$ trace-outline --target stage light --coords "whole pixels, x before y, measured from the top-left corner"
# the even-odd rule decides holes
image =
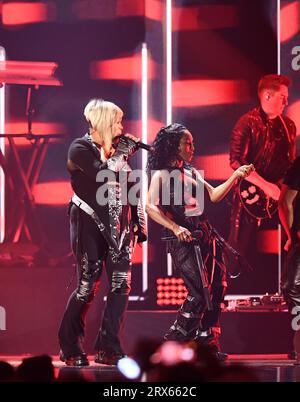
[[[172,123],[172,0],[166,0],[166,124],[168,125]]]
[[[145,2],[141,1],[123,0],[117,0],[116,7],[116,15],[119,17],[126,17],[139,16],[143,17],[145,13]]]
[[[45,22],[54,21],[56,18],[56,5],[52,2],[12,2],[14,3],[5,2],[2,6],[2,19],[3,25],[18,25],[38,23]]]
[[[0,226],[0,243],[4,242],[5,232],[5,177],[2,168],[0,168],[0,221],[1,219]],[[0,133],[4,135],[5,129],[5,84],[2,85],[0,81]],[[4,156],[5,154],[5,138],[0,138],[0,150]],[[0,61],[5,61],[5,49],[0,46]]]
[[[147,49],[142,50],[142,55],[137,55],[130,57],[117,58],[108,60],[94,61],[90,62],[90,77],[95,80],[101,79],[114,80],[126,80],[140,81],[143,76],[143,56],[147,61],[147,79],[153,79],[155,76],[155,64],[150,58],[148,61],[147,53]]]
[[[277,74],[280,74],[281,68],[281,0],[277,0]]]
[[[149,19],[161,22],[163,19],[163,2],[160,1],[162,0],[149,0],[145,1],[145,16],[148,20]],[[124,0],[119,0],[122,1]]]
[[[172,31],[185,31],[213,30],[228,28],[232,28],[238,25],[239,21],[238,14],[238,10],[236,6],[216,4],[214,5],[202,5],[194,7],[173,7],[173,24]]]
[[[120,359],[117,364],[117,367],[119,370],[126,378],[131,379],[137,379],[141,374],[141,369],[137,362],[133,359],[128,357],[123,357],[125,358]]]
[[[148,143],[148,52],[146,43],[143,43],[141,52],[142,66],[141,96],[142,124],[142,142]],[[142,247],[143,252],[142,271],[142,291],[145,292],[148,288],[148,242],[143,242]],[[146,205],[148,185],[147,175],[145,174],[146,170],[147,162],[147,152],[142,150],[142,170],[144,173],[142,184],[141,194],[142,198],[142,205]],[[145,218],[146,227],[148,227],[148,216],[146,213]]]
[[[32,85],[36,87],[41,85],[54,86],[63,86],[62,82],[55,76],[56,71],[58,67],[58,64],[54,62],[21,61],[11,60],[6,61],[1,60],[0,63],[0,81],[4,82],[8,84],[13,84]]]
[[[250,94],[247,81],[241,80],[209,80],[196,79],[192,80],[185,80],[173,81],[172,85],[173,99],[173,107],[195,107],[215,105],[242,103],[250,100]]]
[[[132,264],[140,264],[142,265],[144,261],[143,252],[143,248],[141,244],[138,244],[135,248],[132,259]],[[148,252],[147,263],[152,262],[154,257],[153,248],[154,247],[150,244],[148,244]]]
[[[166,25],[166,124],[168,125],[172,123],[172,0],[166,0],[166,11],[165,15]],[[173,272],[172,265],[172,259],[170,253],[167,253],[167,275],[171,276]]]
[[[181,353],[181,357],[182,361],[192,361],[194,360],[196,356],[195,357],[195,352],[192,348],[188,347],[183,347],[183,349]]]
[[[49,205],[58,206],[67,205],[72,196],[73,192],[69,182],[58,181],[51,182],[39,183],[34,186],[33,193],[36,204],[45,205]]]
[[[67,129],[65,125],[61,123],[51,122],[45,122],[34,121],[34,134],[41,134],[45,135],[50,134],[48,135],[55,134],[62,134],[62,138],[52,138],[50,143],[62,141],[66,141],[63,135],[67,133]],[[28,122],[24,120],[25,121],[11,121],[7,122],[5,126],[6,132],[12,134],[27,133],[28,126]],[[15,137],[14,141],[17,146],[30,146],[31,142],[26,138],[21,138]],[[6,137],[6,145],[8,141]]]
[[[148,143],[152,144],[156,136],[156,134],[164,125],[163,121],[156,120],[150,117],[149,114],[149,109],[148,111],[147,125],[148,129],[147,142]],[[140,120],[125,120],[123,125],[125,133],[126,131],[132,133],[140,133],[141,129],[141,127]]]
[[[183,281],[181,278],[171,277],[173,278],[157,278],[156,282],[157,286],[157,305],[162,305],[171,306],[180,305],[183,303],[187,293],[186,287],[182,285]]]
[[[297,35],[300,30],[300,4],[299,0],[284,5],[280,9],[280,1],[278,0],[279,5],[278,8],[278,14],[279,18],[278,25],[280,29],[278,33],[279,43],[279,48],[281,43],[287,42]]]
[[[270,254],[277,254],[278,252],[278,230],[276,229],[272,229],[268,230],[266,229],[258,232],[256,244],[256,250],[259,252]]]
[[[278,268],[277,285],[278,293],[281,294],[281,286],[282,274],[281,276],[282,268],[282,253],[281,249],[282,239],[282,228],[280,223],[278,223],[277,237],[278,253]]]
[[[233,171],[229,164],[229,156],[226,152],[221,154],[218,154],[206,156],[196,157],[194,159],[194,164],[197,169],[201,169],[204,173],[205,179],[208,180],[226,180],[233,172]]]

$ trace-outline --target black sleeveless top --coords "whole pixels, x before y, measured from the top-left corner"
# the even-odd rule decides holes
[[[159,196],[160,202],[160,207],[167,216],[179,225],[185,227],[191,231],[195,230],[204,219],[203,210],[200,205],[204,203],[199,198],[201,190],[203,198],[203,188],[197,179],[191,165],[187,165],[181,169],[172,167],[164,169],[170,174],[169,179],[167,183],[161,184]]]

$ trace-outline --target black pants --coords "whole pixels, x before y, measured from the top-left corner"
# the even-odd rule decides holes
[[[120,341],[120,334],[123,324],[131,286],[131,237],[130,233],[124,238],[121,255],[117,261],[111,255],[106,242],[91,217],[74,205],[72,205],[70,211],[70,228],[71,244],[73,252],[76,257],[78,278],[78,286],[69,299],[59,330],[59,344],[66,357],[80,354],[83,350],[83,342],[85,334],[85,316],[99,286],[102,271],[105,266],[109,284],[106,307],[103,315],[102,324],[95,343],[95,349],[111,352],[122,353]]]
[[[231,212],[230,223],[230,232],[228,240],[229,244],[237,250],[241,254],[246,257],[248,257],[248,254],[254,250],[250,247],[254,245],[252,242],[257,231],[258,227],[258,223],[256,219],[250,216],[248,212],[244,208],[239,198],[238,192],[235,190]]]
[[[284,297],[290,312],[296,306],[300,306],[300,245],[298,244],[293,246],[286,256],[282,275],[281,288]]]
[[[244,257],[253,269],[248,273],[240,267],[237,261],[233,259],[227,262],[228,268],[232,274],[243,273],[236,279],[230,281],[228,290],[229,294],[243,294],[274,293],[278,291],[277,286],[277,272],[274,268],[277,264],[277,254],[267,253],[258,250],[258,239],[259,231],[264,230],[276,230],[278,222],[277,214],[271,219],[263,219],[259,227],[258,220],[249,214],[242,205],[237,191],[234,192],[230,223],[230,231],[228,239],[228,243]]]
[[[213,328],[220,328],[220,320],[221,307],[227,287],[225,270],[209,260],[206,265],[208,269],[208,279],[211,284],[210,291],[213,308],[210,312],[207,309],[202,283],[193,243],[174,241],[169,247],[173,262],[180,275],[183,279],[188,292],[186,299],[179,310],[175,322],[170,330],[180,331],[187,340],[193,338],[197,330],[203,331],[207,331]],[[205,261],[207,254],[205,248],[202,247],[202,256]],[[222,258],[219,254],[217,258]]]

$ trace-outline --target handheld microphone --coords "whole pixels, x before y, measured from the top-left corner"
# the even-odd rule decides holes
[[[139,141],[135,143],[137,149],[141,148],[149,152],[153,152],[154,150],[154,149],[151,145],[143,143],[144,142]],[[129,138],[124,135],[121,135],[115,138],[122,138],[120,137],[127,139],[129,141],[133,141],[133,140]],[[115,148],[118,146],[115,144],[113,144],[113,147]]]
[[[154,150],[154,149],[151,145],[143,143],[143,142],[140,141],[136,143],[137,147],[140,148],[141,148],[149,152],[153,152]]]
[[[204,238],[205,234],[203,230],[202,229],[198,229],[192,232],[193,240],[200,240]],[[177,240],[177,237],[174,235],[169,235],[161,238],[162,242],[163,241]]]

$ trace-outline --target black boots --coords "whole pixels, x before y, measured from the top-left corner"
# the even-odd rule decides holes
[[[220,361],[224,361],[228,358],[228,354],[226,353],[221,352],[220,341],[219,343],[220,329],[218,328],[209,328],[208,330],[204,331],[198,329],[195,336],[194,340],[200,344],[201,345],[206,346],[211,349],[213,355]]]
[[[59,352],[59,357],[61,361],[65,363],[66,365],[71,366],[78,367],[89,366],[89,362],[85,353],[81,353],[77,355],[66,357],[62,351]]]
[[[126,356],[125,354],[116,352],[110,352],[102,350],[98,352],[97,352],[95,356],[95,363],[110,365],[117,365],[118,361]]]

